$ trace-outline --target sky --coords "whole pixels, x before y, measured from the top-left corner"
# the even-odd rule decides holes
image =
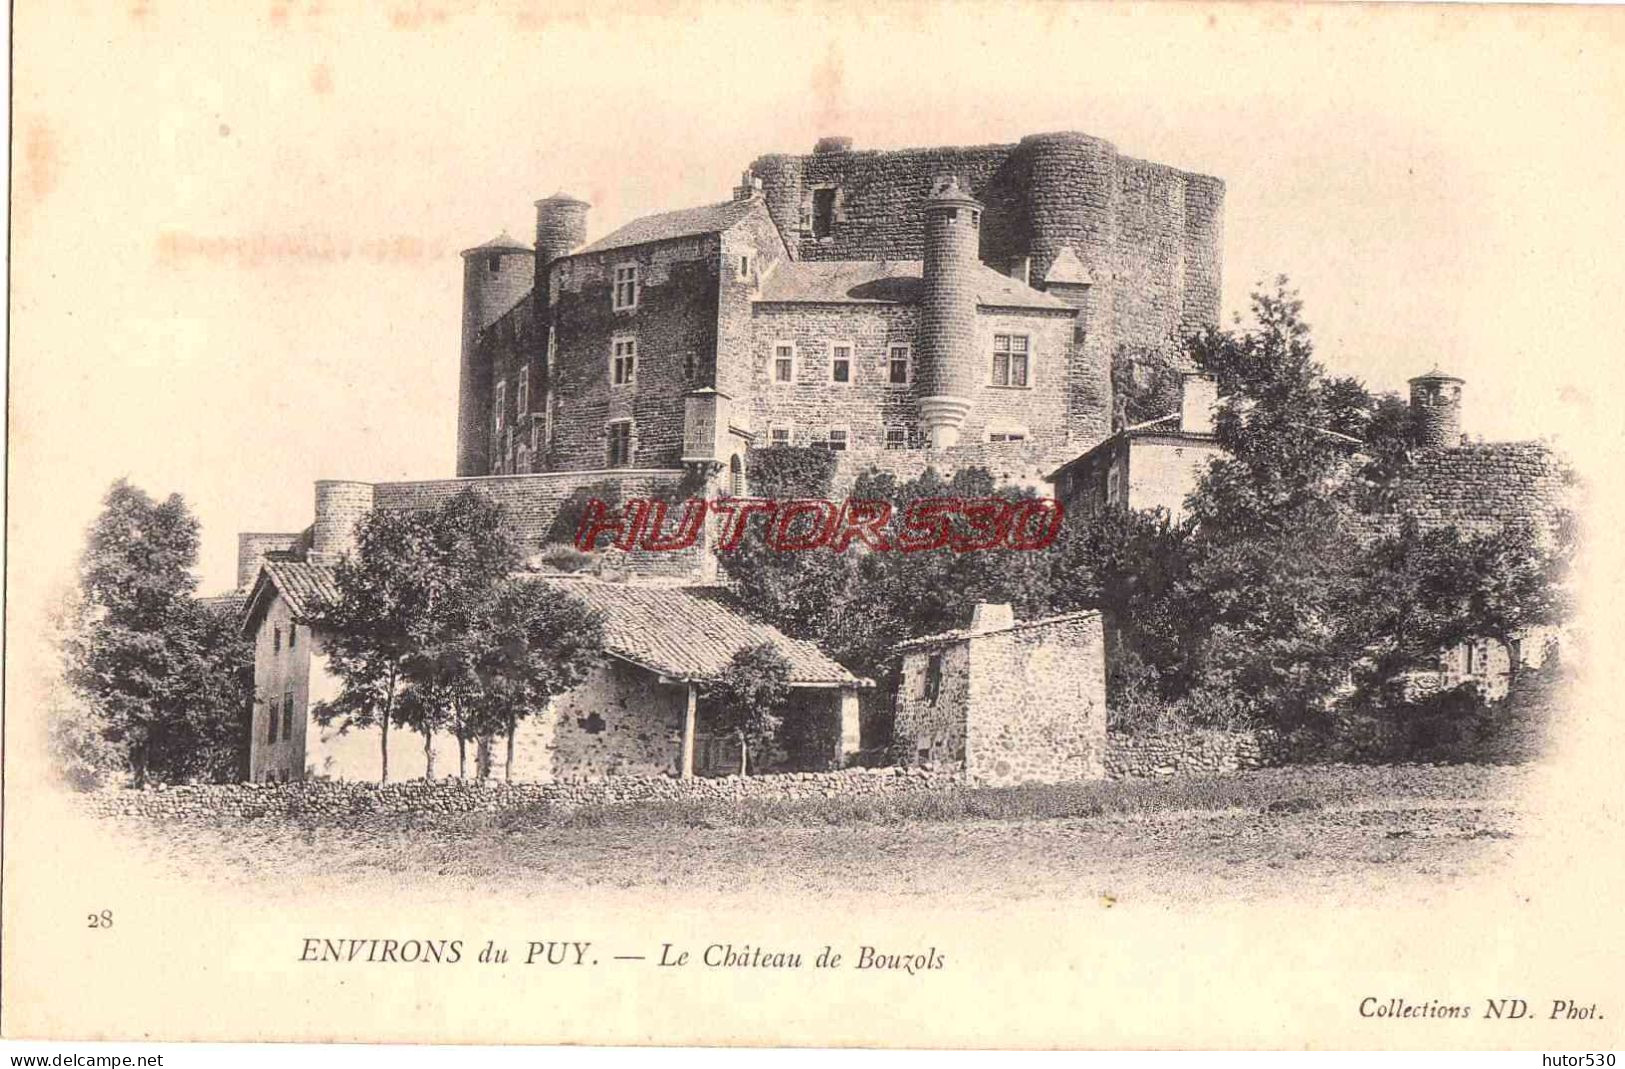
[[[616,5],[247,1],[235,7],[142,0],[119,4],[17,4],[9,469],[13,595],[40,596],[68,574],[107,486],[122,475],[157,495],[180,491],[203,522],[202,591],[232,586],[236,531],[297,530],[311,522],[314,480],[432,478],[453,474],[462,250],[504,230],[529,241],[535,200],[562,189],[591,201],[589,239],[643,213],[726,199],[745,165],[764,152],[808,152],[820,135],[850,135],[859,149],[1014,141],[1031,132],[1073,129],[1108,138],[1123,152],[1226,180],[1224,306],[1227,320],[1259,281],[1284,272],[1301,291],[1322,362],[1386,390],[1437,364],[1466,378],[1465,430],[1491,439],[1551,436],[1578,456],[1612,457],[1620,447],[1618,333],[1625,213],[1620,191],[1624,14],[1601,10],[1070,4]]]

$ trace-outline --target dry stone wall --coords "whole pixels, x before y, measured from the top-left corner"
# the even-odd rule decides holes
[[[682,780],[670,777],[618,777],[594,782],[522,784],[407,781],[385,785],[339,781],[181,786],[144,790],[116,789],[85,793],[82,797],[89,810],[105,816],[128,815],[175,821],[299,816],[303,815],[349,818],[416,812],[470,813],[498,811],[534,805],[571,809],[587,806],[660,801],[693,802],[752,800],[773,801],[886,794],[947,789],[961,784],[961,777],[949,771],[893,768],[854,769],[831,772]]]

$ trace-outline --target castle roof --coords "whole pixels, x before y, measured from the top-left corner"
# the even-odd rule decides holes
[[[792,686],[867,686],[871,682],[857,677],[827,655],[812,641],[790,638],[768,624],[750,616],[741,602],[720,588],[645,586],[604,582],[592,579],[549,577],[541,580],[576,596],[604,615],[606,650],[618,658],[680,682],[715,679],[738,651],[766,643],[773,645],[789,663]]]
[[[462,251],[465,256],[488,252],[518,252],[529,253],[534,251],[531,246],[522,243],[511,236],[505,230],[496,237],[482,244]]]
[[[878,260],[874,261],[791,261],[780,263],[762,284],[757,301],[767,303],[819,303],[908,304],[920,301],[923,265],[919,260]],[[1075,311],[1072,306],[979,263],[975,286],[977,304],[990,307]]]
[[[679,238],[719,233],[741,221],[759,202],[753,199],[743,199],[645,216],[634,220],[572,254],[581,255]]]

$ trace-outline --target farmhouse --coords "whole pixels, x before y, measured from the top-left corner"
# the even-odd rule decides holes
[[[738,744],[713,732],[699,686],[722,670],[736,651],[770,642],[790,663],[792,696],[784,714],[811,725],[812,752],[784,755],[791,764],[822,767],[840,763],[858,749],[858,689],[871,684],[843,668],[810,642],[793,639],[753,619],[722,589],[605,583],[597,580],[535,577],[533,581],[558,583],[604,615],[607,658],[585,681],[521,724],[515,740],[514,778],[531,782],[587,779],[622,774],[689,776],[738,769]],[[248,600],[243,626],[255,644],[255,695],[250,752],[250,774],[256,782],[313,778],[378,779],[381,770],[380,729],[342,731],[316,721],[315,706],[338,696],[338,683],[327,670],[322,632],[310,622],[321,601],[336,597],[332,566],[279,557],[262,562]],[[424,774],[428,762],[425,737],[396,726],[389,735],[390,769],[397,778]],[[426,740],[441,774],[457,768],[457,742],[446,732]]]

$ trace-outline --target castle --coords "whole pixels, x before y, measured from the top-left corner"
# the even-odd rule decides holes
[[[1054,457],[1098,441],[1110,431],[1112,354],[1122,348],[1161,346],[1217,320],[1222,256],[1222,181],[1123,156],[1099,138],[1060,132],[984,147],[858,152],[846,138],[823,138],[809,156],[764,155],[751,164],[730,201],[637,219],[584,246],[588,205],[563,193],[538,201],[534,248],[504,236],[465,251],[457,464],[458,476],[708,467],[743,485],[745,450],[772,445],[814,446],[845,454],[845,463],[917,472],[930,452],[942,468],[991,446],[1026,446],[1003,453]]]
[[[318,724],[311,710],[336,694],[312,608],[334,594],[332,566],[354,547],[356,522],[371,510],[427,510],[471,486],[503,503],[516,536],[532,551],[571,538],[560,526],[569,502],[604,491],[635,498],[683,487],[704,496],[749,494],[751,449],[809,445],[836,453],[838,476],[875,467],[905,476],[975,464],[1029,483],[1109,433],[1112,356],[1120,350],[1162,346],[1218,319],[1223,192],[1220,180],[1126,157],[1100,138],[1059,132],[986,147],[855,152],[847,138],[822,138],[809,156],[768,155],[753,161],[729,201],[639,218],[586,245],[588,204],[562,193],[538,201],[534,246],[503,236],[465,251],[456,478],[392,483],[322,480],[315,487],[314,523],[300,532],[239,535],[238,583],[256,653],[250,773],[254,779],[377,776],[377,743]],[[684,552],[623,552],[618,562],[630,584],[554,577],[605,615],[607,660],[588,682],[526,724],[516,745],[522,777],[542,780],[627,773],[692,775],[734,764],[723,740],[708,735],[701,685],[743,647],[772,642],[793,666],[791,712],[816,726],[814,762],[841,763],[860,747],[859,692],[870,686],[809,644],[779,634],[713,586],[715,558],[706,536]],[[956,706],[963,736],[1045,717],[1074,744],[1036,764],[1013,752],[986,762],[989,781],[1100,775],[1104,738],[1103,655],[1097,619],[978,630],[975,663],[993,679],[1003,658],[1065,654],[1070,673],[1038,673],[1014,700]],[[452,739],[425,742],[422,760],[450,762]],[[420,744],[401,732],[390,737],[395,768]]]
[[[903,477],[982,466],[1000,480],[1052,488],[1069,507],[1163,507],[1176,514],[1218,447],[1212,432],[1213,383],[1189,373],[1180,411],[1111,433],[1113,357],[1165,347],[1218,319],[1224,185],[1217,179],[1127,157],[1098,137],[1056,132],[1005,145],[859,152],[844,138],[822,138],[810,155],[755,159],[728,201],[639,218],[587,245],[588,204],[561,192],[537,202],[534,246],[503,236],[464,251],[456,478],[384,483],[326,480],[316,483],[314,523],[300,532],[240,534],[238,581],[255,650],[252,778],[376,777],[378,744],[317,723],[312,708],[336,695],[312,609],[333,594],[333,565],[354,547],[357,522],[371,510],[428,510],[472,486],[503,504],[512,532],[532,552],[572,539],[571,505],[592,497],[749,496],[753,455],[781,446],[817,447],[833,453],[837,487],[874,468]],[[516,747],[521,778],[541,781],[629,773],[689,776],[738,766],[725,738],[708,733],[703,687],[741,648],[771,642],[792,666],[790,715],[807,720],[811,765],[843,764],[861,747],[860,693],[872,687],[812,645],[766,626],[716,584],[714,532],[680,551],[604,548],[620,583],[585,575],[536,577],[568,588],[604,615],[607,659],[588,681],[525,723]],[[1018,623],[1004,606],[975,606],[969,628],[902,642],[896,742],[925,760],[954,762],[977,783],[1097,777],[1105,772],[1104,621],[1091,612]],[[1405,516],[1482,531],[1523,516],[1552,531],[1567,498],[1565,469],[1543,443],[1464,444],[1460,431],[1462,380],[1433,372],[1411,381],[1421,439],[1382,528]],[[451,760],[453,739],[423,742],[423,761]],[[1482,675],[1470,649],[1456,675]],[[400,732],[390,748],[420,745]]]

